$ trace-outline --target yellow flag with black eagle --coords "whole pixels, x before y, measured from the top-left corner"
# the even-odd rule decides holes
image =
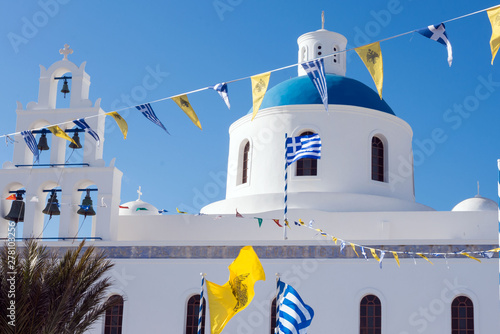
[[[221,286],[207,280],[206,283],[210,314],[211,334],[217,334],[221,333],[227,323],[234,315],[247,307],[253,299],[255,293],[254,288],[255,282],[259,280],[265,280],[265,273],[259,259],[252,246],[246,246],[241,249],[237,258],[233,261],[229,267],[230,274],[228,282]]]

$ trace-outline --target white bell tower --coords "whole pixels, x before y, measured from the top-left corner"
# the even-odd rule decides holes
[[[40,72],[38,102],[29,102],[25,109],[17,102],[17,117],[13,161],[4,163],[0,175],[0,238],[5,236],[8,222],[3,218],[9,211],[11,203],[5,199],[12,191],[24,189],[25,208],[24,225],[22,237],[27,238],[33,237],[38,238],[43,237],[43,228],[45,216],[42,212],[51,189],[57,189],[57,195],[60,206],[59,238],[75,237],[78,233],[79,217],[77,213],[81,203],[82,190],[89,187],[97,190],[97,198],[92,205],[97,215],[86,217],[93,219],[92,236],[110,241],[116,237],[116,228],[120,198],[122,172],[114,167],[114,159],[108,167],[102,159],[104,145],[105,113],[100,107],[100,98],[93,102],[89,100],[90,77],[85,71],[85,61],[79,67],[67,58],[73,51],[67,44],[58,52],[63,55],[63,59],[56,62],[47,69],[40,64]],[[46,127],[56,124],[71,137],[79,128],[72,121],[84,118],[90,128],[97,133],[100,139],[99,144],[88,132],[79,132],[83,148],[74,150],[71,155],[72,161],[67,157],[69,141],[53,135]],[[49,163],[34,162],[33,154],[19,133],[27,130],[35,130],[33,134],[37,136],[40,131],[45,131],[48,138],[50,135]],[[56,108],[57,98],[62,98],[62,93],[58,92],[58,81],[65,77],[71,85],[69,108]]]
[[[328,74],[334,74],[342,76],[345,76],[346,70],[346,59],[345,52],[340,52],[345,50],[347,43],[347,39],[342,35],[338,33],[329,31],[324,29],[324,13],[322,13],[322,29],[315,31],[306,33],[300,36],[297,41],[299,49],[298,62],[301,63],[329,55],[331,56],[324,58],[325,72]],[[298,66],[298,76],[307,75],[302,66]]]

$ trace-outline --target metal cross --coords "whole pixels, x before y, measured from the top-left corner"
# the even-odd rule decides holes
[[[139,201],[142,194],[141,190],[141,186],[140,185],[137,191],[138,195],[138,199]]]

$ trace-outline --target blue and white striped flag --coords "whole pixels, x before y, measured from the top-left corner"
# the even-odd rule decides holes
[[[215,85],[210,87],[210,88],[215,90],[216,91],[217,91],[224,101],[229,109],[230,109],[230,104],[228,96],[228,92],[227,85],[226,83],[219,83]]]
[[[294,137],[287,138],[286,145],[286,160],[288,165],[289,165],[298,160],[304,158],[321,159],[321,140],[318,134],[311,135]]]
[[[317,89],[320,95],[324,105],[326,111],[328,111],[328,94],[327,85],[324,66],[324,61],[322,57],[321,59],[317,59],[301,64]]]
[[[426,28],[421,29],[417,31],[417,32],[426,37],[435,41],[439,42],[447,47],[448,57],[448,62],[451,67],[453,58],[452,53],[452,47],[445,30],[445,25],[442,23],[438,25],[430,25]]]
[[[279,280],[278,282],[277,309],[277,317],[275,333],[282,334],[306,334],[309,327],[314,316],[314,312],[312,308],[304,303],[302,299],[293,287]]]
[[[97,141],[97,145],[99,145],[100,141],[100,139],[97,133],[93,130],[90,127],[82,117],[81,119],[72,121],[80,128],[90,135]]]
[[[162,123],[156,115],[153,110],[149,103],[141,105],[135,107],[144,114],[143,115],[148,119],[154,123],[162,128],[165,132],[169,133]]]
[[[37,144],[35,138],[32,133],[31,131],[22,131],[21,134],[23,137],[27,145],[32,152],[35,158],[35,163],[38,162],[39,158],[39,152]]]

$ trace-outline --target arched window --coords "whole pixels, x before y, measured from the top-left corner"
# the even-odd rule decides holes
[[[275,333],[276,323],[276,298],[274,298],[271,304],[270,314],[271,324],[271,329],[270,333],[273,334]]]
[[[380,300],[377,296],[373,295],[367,295],[361,300],[360,305],[360,334],[381,334],[381,304]]]
[[[199,311],[200,303],[200,295],[193,295],[188,301],[187,305],[186,328],[186,334],[197,334],[198,328]],[[205,319],[206,301],[204,298],[203,301],[204,305],[202,315],[202,333],[206,332],[205,331]]]
[[[296,175],[299,176],[304,176],[317,175],[317,159],[305,158],[301,159],[296,161]],[[310,131],[306,131],[299,135],[301,136],[312,135],[316,133]]]
[[[371,156],[372,176],[372,180],[384,182],[385,167],[384,164],[384,145],[381,139],[376,136],[372,137],[372,141],[371,148],[372,146]]]
[[[465,296],[457,296],[453,301],[451,307],[452,330],[452,334],[474,334],[474,313],[472,300]]]
[[[108,301],[113,302],[114,306],[106,311],[105,320],[104,334],[121,334],[122,332],[123,307],[124,303],[123,298],[119,295],[114,295],[109,297]]]
[[[249,155],[250,145],[248,141],[244,147],[243,152],[242,169],[242,173],[241,184],[244,184],[248,182],[248,169]]]

